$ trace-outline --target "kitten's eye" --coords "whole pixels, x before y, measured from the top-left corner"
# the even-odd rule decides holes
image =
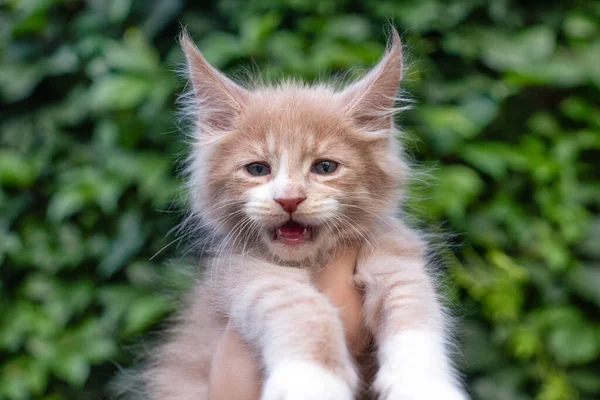
[[[327,160],[323,160],[325,161],[320,161],[314,164],[311,171],[314,173],[324,175],[330,174],[336,171],[337,167],[338,167],[338,163],[333,161]]]
[[[255,176],[265,176],[270,174],[270,168],[268,165],[261,163],[253,163],[246,166],[246,169],[250,175]]]

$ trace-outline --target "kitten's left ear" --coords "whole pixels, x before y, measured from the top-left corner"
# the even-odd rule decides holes
[[[392,125],[392,120],[394,112],[394,106],[402,75],[402,46],[400,38],[396,29],[392,28],[386,53],[379,62],[365,77],[346,88],[341,94],[343,103],[346,104],[346,114],[351,118],[362,128],[371,131],[389,129]]]

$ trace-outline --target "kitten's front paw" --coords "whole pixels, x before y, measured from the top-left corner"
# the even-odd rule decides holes
[[[468,400],[468,396],[456,385],[449,381],[437,379],[432,379],[428,377],[423,377],[423,379],[405,379],[393,370],[387,370],[383,367],[378,373],[372,387],[377,392],[379,400]]]
[[[353,400],[353,391],[350,385],[345,380],[322,367],[316,364],[304,362],[290,362],[277,366],[267,379],[264,388],[261,400]]]

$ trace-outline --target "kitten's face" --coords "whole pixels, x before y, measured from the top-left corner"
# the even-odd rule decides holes
[[[285,89],[261,91],[252,95],[252,100],[230,134],[212,147],[211,154],[206,158],[207,192],[211,194],[208,206],[214,205],[213,218],[223,219],[234,214],[226,229],[253,230],[270,252],[282,259],[299,260],[336,244],[340,241],[364,237],[368,240],[368,228],[374,216],[379,214],[393,193],[394,179],[386,170],[387,153],[385,139],[373,140],[360,134],[341,112],[340,99],[331,93],[317,93],[313,90],[289,87]]]
[[[356,100],[373,95],[367,92],[379,84],[374,76],[366,86],[360,82],[345,92],[337,92],[325,87],[308,88],[290,84],[247,92],[214,71],[204,69],[198,72],[200,78],[211,72],[210,79],[201,81],[205,88],[218,79],[223,79],[220,91],[199,100],[219,108],[201,116],[200,128],[208,131],[200,134],[199,147],[191,165],[192,185],[198,210],[212,227],[222,232],[229,244],[244,245],[258,244],[279,260],[297,262],[313,258],[346,242],[369,241],[369,232],[373,222],[392,209],[397,201],[397,187],[403,172],[403,165],[395,151],[390,114],[378,115],[384,107],[375,103],[372,110],[367,110]],[[396,87],[392,85],[384,94],[392,106]],[[186,49],[190,63],[204,61],[189,53],[190,49]]]

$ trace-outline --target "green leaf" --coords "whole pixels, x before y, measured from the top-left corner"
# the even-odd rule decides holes
[[[429,190],[430,199],[426,201],[429,211],[441,215],[446,215],[455,218],[462,218],[465,214],[468,206],[480,193],[483,189],[483,182],[476,171],[468,167],[461,165],[452,165],[441,168],[439,171],[435,171],[435,180]]]
[[[589,38],[599,31],[600,27],[597,20],[596,20],[590,15],[579,12],[571,12],[565,19],[563,25],[563,29],[567,35],[573,38]]]
[[[481,371],[485,371],[490,369],[502,362],[502,355],[494,347],[491,341],[490,333],[481,323],[475,322],[468,322],[462,330],[461,336],[465,342],[463,346],[466,359],[464,363],[464,370],[474,373]]]
[[[474,395],[479,399],[494,400],[504,400],[508,399],[515,400],[529,400],[530,398],[522,393],[519,389],[525,375],[522,371],[516,368],[506,368],[499,371],[495,371],[485,376],[476,379],[472,386]]]
[[[23,356],[9,360],[0,367],[0,398],[17,399],[24,399],[34,395],[40,396],[45,390],[48,383],[48,370],[44,364],[38,362],[32,357]]]
[[[258,16],[252,16],[244,21],[241,27],[241,35],[243,39],[240,44],[244,50],[251,54],[255,53],[263,44],[266,39],[276,30],[280,23],[280,17],[274,13],[268,13]]]
[[[102,277],[109,277],[119,270],[126,262],[130,258],[141,248],[145,240],[146,234],[142,229],[142,223],[140,215],[134,211],[123,215],[120,219],[117,236],[113,240],[109,247],[105,256],[100,263],[98,267],[98,271]]]
[[[500,70],[515,70],[544,62],[552,55],[555,45],[555,33],[547,26],[540,25],[533,27],[527,28],[515,36],[510,36],[498,33],[496,34],[492,33],[484,37],[482,41],[483,59],[490,67]]]
[[[78,387],[82,387],[86,381],[90,373],[90,364],[81,355],[72,353],[64,353],[57,359],[53,365],[53,369],[58,376],[65,380],[71,385]]]
[[[324,34],[330,37],[336,37],[351,41],[360,42],[368,39],[370,32],[370,26],[368,20],[361,16],[357,15],[341,15],[327,21],[327,24],[324,28]]]
[[[555,327],[549,334],[548,339],[548,346],[556,359],[559,363],[565,365],[576,364],[581,365],[596,359],[600,353],[600,344],[593,328],[590,324],[580,320],[578,320],[568,325],[560,326]]]
[[[130,29],[125,33],[123,42],[109,42],[106,47],[104,55],[109,66],[117,70],[124,71],[128,73],[132,73],[131,77],[135,74],[148,74],[152,75],[160,73],[160,69],[159,58],[157,52],[148,42],[142,32],[137,29]],[[134,86],[138,83],[114,83],[113,84],[126,86],[130,85]],[[125,4],[132,0],[120,1]]]
[[[172,304],[166,297],[157,295],[152,295],[136,298],[130,305],[127,312],[123,329],[124,335],[129,336],[140,333],[157,322],[169,312],[172,310]]]
[[[0,150],[0,185],[11,186],[21,188],[29,187],[37,178],[38,174],[30,159],[15,151],[5,150]]]
[[[106,111],[126,109],[140,105],[144,99],[148,96],[151,90],[151,84],[149,80],[135,75],[117,74],[112,74],[104,77],[95,82],[90,89],[90,99],[92,108],[99,111]]]
[[[600,379],[598,379],[598,374],[589,370],[581,369],[580,370],[570,371],[568,374],[568,378],[571,383],[577,388],[581,391],[592,394],[600,394]]]
[[[569,271],[567,282],[575,293],[595,303],[600,308],[600,264],[583,264],[576,267]]]
[[[222,32],[214,32],[209,35],[199,46],[204,56],[211,64],[219,67],[225,65],[233,59],[241,56],[243,52],[238,38],[230,34]]]

